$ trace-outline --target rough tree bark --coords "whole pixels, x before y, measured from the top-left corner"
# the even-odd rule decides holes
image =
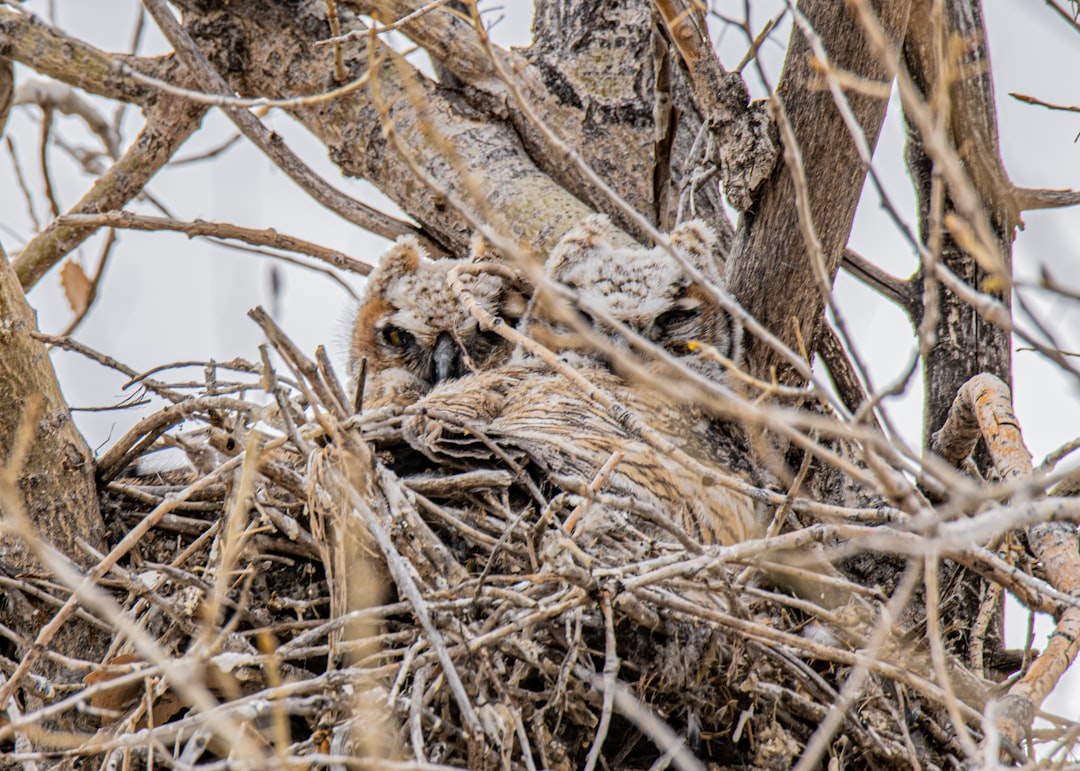
[[[95,562],[79,542],[101,551],[104,544],[104,526],[99,509],[93,453],[73,423],[45,345],[33,335],[38,331],[35,313],[26,301],[22,289],[4,251],[0,247],[0,474],[4,475],[0,497],[0,513],[7,527],[0,531],[0,563],[10,578],[21,573],[40,573],[42,567],[26,539],[27,533],[10,529],[22,518],[12,507],[19,507],[45,541],[85,568]],[[0,601],[0,622],[32,641],[56,609],[12,588],[6,588]],[[85,655],[95,650],[103,635],[83,618],[71,619],[52,644],[55,649],[70,655]],[[24,457],[12,458],[17,439],[26,444]],[[45,662],[45,670],[54,674],[63,670],[53,662]],[[26,428],[32,429],[33,436],[25,436]],[[27,416],[36,417],[26,424]]]
[[[755,207],[745,213],[739,225],[725,275],[729,291],[741,305],[795,351],[815,346],[825,301],[811,260],[816,259],[801,236],[795,186],[789,165],[778,161],[772,177],[761,187]],[[820,86],[820,75],[815,71],[810,43],[796,27],[789,46],[777,93],[799,148],[807,178],[808,206],[820,244],[824,273],[834,279],[849,234],[867,170],[830,92]],[[887,83],[886,68],[868,43],[847,4],[821,0],[811,0],[798,6],[825,45],[830,59],[838,67],[871,82]],[[746,357],[751,372],[768,379],[775,370],[782,382],[792,383],[801,380],[773,349],[759,340],[747,340]],[[888,103],[886,97],[848,93],[849,102],[871,148],[875,145]],[[874,2],[874,8],[892,41],[898,44],[906,30],[910,2]]]
[[[24,414],[31,409],[36,409],[35,437],[18,476],[19,486],[34,524],[52,543],[77,562],[87,564],[87,556],[76,546],[79,538],[98,549],[102,543],[102,521],[98,510],[95,484],[93,455],[73,423],[45,345],[34,337],[37,327],[35,313],[27,303],[5,254],[0,250],[0,338],[3,354],[0,358],[0,446],[6,458]],[[5,538],[3,543],[5,561],[21,569],[30,569],[36,561],[22,546]]]
[[[935,119],[948,147],[956,148],[967,177],[982,204],[993,241],[989,245],[1005,274],[985,258],[980,265],[970,249],[965,249],[956,234],[976,231],[975,223],[949,227],[947,217],[957,215],[953,195],[940,166],[945,160],[932,157],[927,145],[941,139],[926,137],[911,114],[920,108],[912,103],[907,106],[908,140],[905,157],[915,185],[919,208],[919,231],[926,255],[914,280],[923,286],[921,317],[914,319],[920,330],[924,360],[924,446],[934,449],[932,433],[942,426],[962,385],[980,373],[990,373],[1011,385],[1010,331],[984,318],[974,307],[937,280],[936,265],[940,264],[969,286],[991,296],[1008,308],[1011,304],[1011,248],[1020,214],[1001,158],[986,39],[979,0],[955,0],[942,4],[943,20],[936,19],[930,0],[915,0],[903,48],[904,59],[913,82]],[[971,571],[947,561],[942,563],[943,586],[950,588],[942,606],[955,621],[951,628],[952,642],[960,652],[986,651],[986,655],[969,658],[969,666],[981,673],[990,670],[1003,644],[1004,599],[998,601],[985,625],[975,623],[987,596],[989,583]],[[994,467],[985,447],[976,456],[981,471],[988,476]],[[983,638],[978,646],[971,646],[973,635]]]
[[[916,0],[902,51],[914,84],[937,114],[950,147],[956,147],[964,169],[984,206],[995,241],[992,245],[1009,269],[1012,243],[1019,220],[1019,210],[1000,156],[995,104],[981,5],[977,0],[955,0],[943,4],[945,25],[935,30],[929,0]],[[978,373],[989,372],[1011,385],[1010,332],[982,317],[977,310],[931,276],[924,264],[917,276],[934,296],[932,339],[924,363],[925,383],[924,446],[929,446],[932,433],[942,426],[960,386]],[[935,259],[970,286],[988,294],[1007,307],[1011,306],[1011,277],[989,269],[964,248],[942,220],[956,208],[944,176],[926,149],[925,139],[909,119],[908,165],[915,183],[919,206],[919,234]]]

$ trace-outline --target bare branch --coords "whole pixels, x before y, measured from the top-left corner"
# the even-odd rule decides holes
[[[899,279],[882,270],[870,261],[848,247],[843,253],[841,264],[845,271],[868,287],[878,292],[905,310],[916,326],[922,316],[922,306],[918,291],[911,282]]]
[[[1026,211],[1040,209],[1062,208],[1080,204],[1080,192],[1069,189],[1063,190],[1056,190],[1029,188],[1014,188],[1013,193],[1020,211]]]
[[[1024,103],[1043,107],[1053,111],[1080,112],[1080,107],[1075,106],[1061,105],[1047,102],[1036,97],[1010,92],[1010,96],[1019,101]]]
[[[934,436],[935,449],[956,464],[970,453],[979,438],[985,442],[1000,478],[1004,480],[1023,480],[1031,477],[1033,469],[1030,453],[1024,443],[1017,420],[1013,414],[1010,391],[1002,381],[990,375],[983,375],[968,381],[957,396],[947,422]],[[1018,744],[1030,729],[1036,711],[1080,651],[1080,608],[1071,605],[1061,611],[1055,633],[1051,636],[1046,648],[1029,671],[1010,687],[1008,694],[1001,702],[996,724],[1013,743]],[[1029,544],[1036,558],[1041,561],[1050,583],[1055,589],[1074,596],[1080,589],[1080,553],[1075,523],[1041,522],[1028,527]]]
[[[49,25],[38,17],[18,7],[0,6],[0,47],[10,59],[25,65],[41,74],[91,93],[118,100],[148,106],[155,101],[155,91],[118,74],[116,66],[119,61],[133,69],[165,79],[176,75],[177,63],[169,59],[153,59],[113,55],[102,51]]]
[[[798,347],[797,336],[813,340],[825,305],[803,239],[797,236],[800,226],[792,175],[786,166],[778,163],[769,180],[763,184],[753,211],[743,217],[725,271],[725,282],[739,304],[791,347]],[[776,97],[784,102],[809,181],[807,208],[820,235],[825,274],[834,276],[848,239],[866,168],[832,93],[815,88],[821,77],[813,63],[812,44],[799,30],[793,34]],[[811,28],[830,43],[829,57],[835,67],[870,80],[886,80],[887,70],[867,47],[860,29],[847,10],[827,0],[817,0],[799,5]],[[875,143],[885,114],[886,100],[854,93],[847,99],[871,149]],[[767,346],[753,339],[746,348],[747,367],[758,377],[768,377],[775,366],[782,382],[792,383],[802,379]],[[907,25],[908,2],[880,3],[889,38],[898,41]],[[776,288],[783,292],[783,299],[778,299]]]
[[[1066,11],[1054,0],[1045,0],[1046,4],[1050,6],[1059,16],[1075,30],[1080,32],[1080,25],[1077,21],[1075,13],[1070,13]]]
[[[371,265],[329,248],[278,232],[271,228],[259,230],[223,223],[200,221],[184,222],[168,218],[147,216],[125,211],[118,211],[99,214],[73,214],[60,217],[54,223],[57,227],[94,228],[106,227],[146,231],[170,231],[184,233],[190,237],[205,236],[223,239],[236,239],[252,245],[275,248],[307,255],[342,270],[361,275],[368,275],[372,269]]]
[[[4,131],[13,101],[14,87],[14,72],[13,63],[9,60],[0,58],[0,136],[2,136]]]
[[[70,211],[69,214],[87,214],[120,209],[139,194],[152,177],[167,163],[179,147],[199,126],[207,108],[174,98],[161,99],[150,111],[147,122],[137,139]],[[29,289],[47,272],[94,233],[98,227],[83,227],[63,226],[53,221],[46,229],[34,237],[12,262],[24,288]]]
[[[113,127],[87,100],[78,95],[72,87],[60,83],[40,80],[33,80],[19,86],[16,94],[15,105],[36,104],[45,109],[56,109],[65,114],[81,117],[90,130],[101,139],[102,145],[114,160],[119,157],[119,135]]]

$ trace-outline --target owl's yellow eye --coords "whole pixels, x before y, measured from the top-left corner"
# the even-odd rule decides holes
[[[402,348],[409,346],[413,340],[413,335],[407,331],[395,326],[386,326],[383,331],[383,337],[389,344],[395,347]]]

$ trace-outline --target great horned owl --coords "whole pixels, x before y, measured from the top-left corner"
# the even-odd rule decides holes
[[[564,236],[550,255],[546,269],[548,277],[571,290],[585,319],[603,333],[625,343],[618,331],[607,329],[597,316],[606,315],[620,322],[646,340],[661,347],[709,380],[721,381],[725,368],[716,355],[737,363],[741,355],[742,328],[735,319],[722,308],[705,288],[692,280],[668,251],[661,247],[650,249],[613,246],[615,230],[604,215],[589,216]],[[723,285],[714,255],[717,237],[710,227],[697,219],[681,225],[670,234],[671,244],[715,286]],[[534,331],[544,343],[553,349],[587,351],[586,343],[552,318],[549,323],[537,325]]]
[[[350,368],[355,376],[362,359],[368,360],[364,404],[373,407],[409,404],[424,395],[437,383],[500,364],[509,354],[509,346],[497,335],[484,332],[448,285],[448,273],[462,260],[450,259],[431,260],[413,236],[399,238],[371,275],[353,326],[350,348]],[[514,309],[506,307],[507,286],[503,279],[489,274],[465,274],[461,281],[483,309],[494,314],[508,313],[512,322]]]
[[[558,352],[576,351],[576,370],[589,382],[611,395],[619,410],[610,411],[594,398],[596,391],[571,384],[564,374],[523,352],[507,362],[452,383],[440,383],[406,412],[400,435],[415,449],[440,465],[481,468],[513,458],[542,477],[587,485],[613,456],[621,458],[608,475],[603,492],[628,502],[624,505],[599,504],[589,507],[598,520],[621,520],[646,510],[676,522],[700,542],[731,544],[759,534],[762,515],[753,499],[714,482],[731,474],[747,480],[755,473],[743,438],[681,402],[614,373],[540,303],[527,331],[548,334]],[[581,312],[603,314],[625,325],[712,379],[722,377],[723,367],[699,353],[710,345],[729,358],[738,359],[739,330],[705,290],[685,277],[678,263],[663,250],[613,248],[613,230],[605,218],[591,217],[569,232],[549,258],[549,276],[573,290]],[[719,283],[720,277],[712,260],[713,233],[701,223],[688,223],[671,235],[677,249],[712,281]],[[497,313],[498,286],[470,288],[479,302]],[[416,313],[417,292],[411,287],[402,299]],[[597,331],[615,336],[619,333],[597,322]],[[459,314],[457,299],[452,294],[444,300]],[[645,433],[631,425],[635,421],[648,429]]]

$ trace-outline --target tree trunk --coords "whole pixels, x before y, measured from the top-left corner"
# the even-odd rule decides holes
[[[946,29],[932,29],[930,0],[917,0],[904,46],[905,61],[914,82],[929,103],[948,106],[944,122],[951,146],[956,147],[967,173],[989,217],[996,248],[1008,267],[1019,216],[1011,185],[1001,162],[993,91],[980,4],[979,0],[955,0],[945,3]],[[960,386],[979,373],[992,373],[1011,385],[1010,332],[982,318],[972,306],[936,281],[930,285],[936,296],[932,343],[925,353],[924,370],[925,387],[924,446],[930,446],[932,433],[941,428]],[[907,160],[918,196],[920,236],[943,265],[974,289],[990,295],[1006,306],[1012,305],[1007,276],[992,283],[990,271],[978,264],[970,251],[963,249],[942,222],[943,215],[955,209],[949,189],[944,188],[939,211],[934,211],[932,189],[935,178],[945,184],[917,129],[910,127]],[[938,51],[948,51],[954,41],[962,41],[966,48],[960,60],[942,59]],[[947,85],[949,98],[936,102],[936,91]],[[926,279],[924,265],[919,277]]]
[[[904,45],[904,57],[913,82],[930,106],[948,113],[935,115],[947,133],[949,147],[955,147],[986,214],[995,242],[993,246],[1008,268],[1018,214],[1010,183],[1001,162],[989,61],[979,0],[953,0],[944,4],[945,25],[933,25],[930,0],[916,0]],[[1011,385],[1010,332],[980,316],[974,307],[938,281],[930,266],[923,264],[917,276],[932,295],[919,321],[924,357],[924,447],[932,448],[932,435],[943,426],[961,385],[979,373],[991,373]],[[944,223],[946,214],[955,210],[954,199],[939,167],[927,149],[926,139],[909,117],[907,160],[918,198],[920,238],[930,256],[978,292],[984,292],[1008,307],[1011,297],[1007,281],[998,276],[996,292],[987,267],[979,265],[971,251],[962,247]],[[977,673],[984,674],[1003,645],[1003,599],[994,604],[983,629],[976,626],[990,582],[950,561],[943,561],[941,585],[947,589],[941,606],[955,621],[951,643]],[[985,448],[981,444],[975,460],[985,474],[993,468]],[[966,48],[961,57],[953,58],[954,41],[962,41]],[[978,646],[971,645],[974,636],[981,638]],[[971,653],[985,650],[986,658]]]
[[[8,479],[0,483],[0,504],[5,528],[0,531],[0,563],[9,578],[28,578],[33,583],[43,570],[26,537],[38,537],[85,568],[95,563],[78,544],[80,540],[96,550],[104,550],[105,530],[98,503],[93,455],[73,423],[45,345],[33,336],[38,331],[34,312],[27,303],[15,272],[0,248],[0,474],[15,474],[15,489],[8,488]],[[8,585],[0,596],[0,621],[27,640],[34,640],[56,608]],[[51,643],[51,648],[68,656],[92,659],[102,637],[101,632],[81,618],[72,618]],[[42,660],[40,671],[56,683],[71,679],[54,660]],[[25,514],[36,533],[13,532],[23,518]],[[26,449],[22,458],[11,457],[17,441]],[[19,659],[29,654],[26,648],[9,657]]]
[[[787,164],[778,162],[770,179],[763,186],[752,209],[741,216],[725,277],[731,295],[750,313],[794,351],[814,344],[825,303],[799,222],[795,183]],[[821,75],[814,68],[811,46],[796,25],[776,94],[792,127],[806,173],[808,203],[830,287],[848,239],[867,170],[830,92],[820,86]],[[829,0],[808,0],[798,6],[824,43],[834,66],[872,82],[887,81],[886,69],[868,43],[862,29],[846,4]],[[800,377],[765,343],[754,338],[746,341],[745,357],[749,371],[768,380],[775,370],[782,382],[797,383]],[[887,98],[848,92],[848,99],[870,147],[874,147],[886,112]],[[907,26],[909,1],[873,3],[890,39],[898,45]]]

